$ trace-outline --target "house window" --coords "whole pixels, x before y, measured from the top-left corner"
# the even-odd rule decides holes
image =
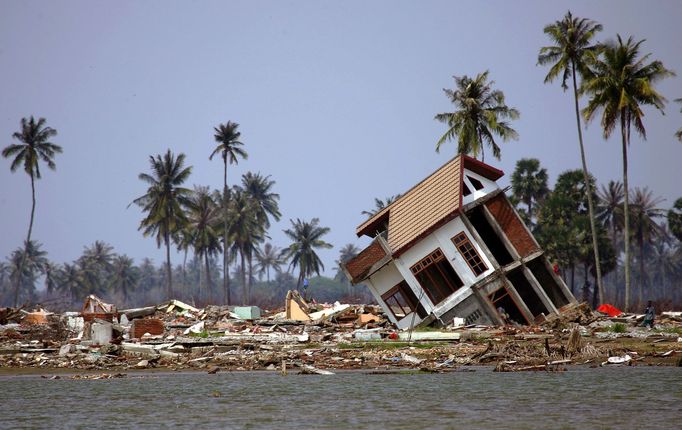
[[[415,310],[416,306],[414,294],[411,291],[406,281],[403,281],[381,296],[382,299],[386,304],[397,320],[399,320],[406,316]]]
[[[480,190],[484,188],[484,185],[477,179],[471,176],[467,175],[467,177],[472,185],[476,190]]]
[[[461,232],[455,236],[452,240],[458,250],[476,276],[480,275],[486,271],[487,267],[473,245],[464,232]]]
[[[462,181],[463,196],[467,196],[471,194],[471,192],[469,188],[464,181],[463,183]]]
[[[438,304],[461,287],[463,283],[445,257],[440,249],[436,249],[432,253],[410,268],[411,271],[434,304]]]

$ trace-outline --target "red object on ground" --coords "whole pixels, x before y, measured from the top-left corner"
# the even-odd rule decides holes
[[[601,304],[596,310],[600,312],[604,313],[612,317],[615,317],[623,313],[622,312],[622,311],[613,306],[609,304]]]
[[[388,339],[394,340],[398,339],[398,334],[394,332],[393,332],[391,333],[390,333],[388,337],[390,338]]]

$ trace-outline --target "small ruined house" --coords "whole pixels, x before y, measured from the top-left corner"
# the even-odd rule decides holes
[[[463,318],[466,324],[503,324],[505,317],[520,324],[531,324],[561,312],[562,308],[577,302],[563,281],[552,269],[544,253],[496,181],[503,176],[503,172],[466,155],[458,155],[390,204],[357,227],[356,233],[374,238],[371,244],[345,265],[345,271],[353,284],[365,283],[393,322],[403,329],[420,323],[449,324],[456,317]]]

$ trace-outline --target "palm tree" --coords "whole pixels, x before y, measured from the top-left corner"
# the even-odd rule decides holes
[[[228,306],[230,303],[229,277],[228,262],[228,230],[228,208],[229,190],[227,186],[227,164],[238,164],[238,159],[241,158],[245,160],[248,158],[248,154],[240,147],[244,145],[239,140],[241,133],[237,131],[239,124],[229,121],[225,124],[221,124],[214,128],[215,133],[214,138],[218,144],[209,157],[211,161],[213,156],[220,153],[224,163],[224,167],[223,208],[223,219],[224,223],[223,230],[223,284]]]
[[[257,263],[256,268],[260,278],[264,274],[266,274],[267,283],[270,284],[270,269],[274,269],[277,273],[281,272],[281,267],[285,262],[282,257],[282,252],[275,246],[270,243],[265,243],[264,248],[257,248],[255,256]]]
[[[361,214],[370,217],[374,215],[382,210],[387,207],[394,202],[402,195],[398,194],[390,196],[384,199],[374,198],[375,208],[368,211],[362,211]]]
[[[136,288],[140,278],[140,269],[134,265],[134,260],[126,255],[120,255],[115,257],[114,258],[112,264],[112,275],[111,286],[114,291],[122,294],[124,303],[128,303],[129,294]]]
[[[269,215],[276,221],[280,221],[281,216],[278,205],[279,195],[270,191],[276,182],[270,179],[270,176],[263,176],[259,173],[248,172],[242,176],[242,186],[247,195],[255,202],[256,217],[266,230],[270,227]]]
[[[583,140],[578,97],[577,74],[581,75],[582,80],[589,79],[592,74],[588,66],[589,56],[600,49],[599,45],[593,44],[592,40],[596,34],[602,30],[602,26],[588,19],[574,17],[569,10],[562,20],[546,26],[543,31],[552,41],[554,45],[541,48],[538,58],[538,65],[552,65],[544,80],[545,84],[554,81],[561,73],[562,77],[562,87],[565,92],[568,88],[567,79],[572,77],[575,111],[578,137],[584,180],[588,186],[586,190],[592,238],[593,253],[597,277],[597,284],[600,302],[604,303],[604,292],[597,240],[597,231],[595,223],[595,214],[591,191],[589,187],[588,172]]]
[[[247,276],[246,261],[251,259],[251,257],[255,251],[256,244],[261,242],[264,238],[265,234],[262,226],[258,221],[257,216],[258,206],[242,188],[235,186],[231,192],[229,216],[230,223],[227,237],[233,242],[232,251],[240,255],[243,294],[242,299],[244,304],[249,302],[250,276],[247,284]]]
[[[507,107],[503,91],[491,89],[494,81],[487,82],[489,72],[485,71],[472,79],[465,75],[461,77],[453,76],[456,83],[457,90],[443,89],[446,95],[458,110],[454,112],[435,114],[435,120],[447,124],[448,129],[436,144],[436,152],[440,151],[440,147],[446,140],[453,140],[457,137],[458,146],[457,153],[471,154],[475,157],[481,152],[484,161],[484,142],[492,148],[493,155],[499,160],[501,151],[495,140],[495,134],[505,141],[518,138],[518,133],[512,128],[507,120],[516,120],[519,116],[519,112],[514,108]]]
[[[675,74],[663,66],[662,62],[654,61],[647,64],[650,54],[640,57],[640,47],[644,40],[635,42],[631,36],[624,42],[619,34],[616,43],[608,43],[599,51],[603,54],[599,57],[591,52],[591,61],[595,76],[583,82],[584,89],[591,97],[583,113],[587,122],[594,118],[598,111],[602,111],[601,125],[605,139],[610,136],[618,123],[620,125],[622,146],[624,201],[624,246],[625,258],[624,262],[625,280],[625,311],[629,310],[630,288],[630,230],[627,150],[630,140],[631,125],[646,140],[646,130],[644,126],[642,106],[651,105],[662,112],[666,99],[655,90],[653,83]]]
[[[23,165],[23,169],[29,176],[31,181],[32,205],[29,226],[25,244],[30,244],[36,204],[35,189],[35,180],[41,178],[39,162],[41,160],[47,164],[48,168],[55,170],[56,166],[54,158],[57,153],[62,153],[62,148],[58,145],[51,143],[49,139],[57,135],[57,131],[50,127],[45,126],[46,120],[42,117],[36,121],[32,115],[28,121],[25,117],[21,119],[21,131],[13,133],[12,137],[22,143],[18,144],[11,144],[3,149],[2,156],[6,158],[14,157],[10,167],[11,171],[15,172],[19,166]],[[14,307],[18,304],[19,285],[15,283]],[[21,267],[24,262],[20,262],[19,272],[23,271]],[[29,253],[23,253],[25,257]]]
[[[192,245],[196,254],[199,258],[204,260],[206,276],[206,289],[211,300],[213,297],[213,290],[210,277],[210,258],[214,256],[221,251],[220,238],[220,224],[221,218],[220,208],[212,198],[207,187],[196,187],[190,199],[187,230],[190,232]]]
[[[339,253],[339,257],[336,261],[336,274],[335,279],[342,283],[346,285],[347,289],[347,294],[350,295],[351,291],[351,286],[350,281],[347,277],[342,266],[359,254],[360,249],[353,244],[349,243],[340,249]]]
[[[46,290],[48,294],[52,294],[58,288],[60,269],[59,265],[50,261],[46,261],[42,269],[43,273],[45,277],[44,282]]]
[[[598,210],[597,219],[605,226],[609,227],[611,232],[611,239],[615,248],[618,242],[618,238],[617,233],[623,228],[623,203],[624,195],[622,182],[610,180],[607,186],[602,185],[600,190],[597,191],[598,197]]]
[[[511,178],[513,197],[527,206],[528,220],[531,221],[533,217],[534,207],[549,193],[547,172],[545,168],[540,168],[540,163],[538,159],[532,158],[524,158],[517,161],[516,166]]]
[[[682,198],[678,198],[674,203],[672,208],[669,210],[667,215],[669,228],[671,233],[679,240],[682,241]]]
[[[76,302],[79,298],[84,289],[84,284],[81,271],[77,264],[73,264],[65,263],[60,275],[60,290],[67,294],[71,297],[72,302]]]
[[[647,278],[645,268],[645,245],[650,245],[657,239],[663,238],[665,232],[655,220],[665,217],[664,211],[657,207],[664,199],[654,196],[651,190],[646,187],[642,189],[636,187],[633,193],[631,208],[633,221],[634,237],[639,249],[639,301],[642,302],[642,296],[647,282]]]
[[[23,286],[27,291],[29,297],[32,296],[35,288],[35,283],[39,274],[44,272],[45,265],[49,262],[46,257],[47,253],[41,249],[41,244],[35,241],[31,241],[24,244],[24,247],[13,251],[10,257],[10,276],[15,279],[15,285]],[[18,297],[15,297],[15,301],[18,302]]]
[[[284,232],[292,241],[289,247],[284,250],[283,256],[290,261],[289,268],[299,268],[299,274],[297,282],[297,289],[299,289],[302,282],[305,278],[310,276],[314,273],[319,276],[320,270],[324,270],[324,265],[315,251],[317,249],[329,249],[334,246],[322,240],[322,237],[331,230],[327,227],[319,227],[319,218],[314,218],[309,222],[303,221],[297,218],[296,221],[290,220],[293,228],[284,230]]]
[[[138,229],[142,230],[145,237],[152,235],[156,236],[157,248],[164,242],[166,249],[167,295],[169,300],[172,296],[172,274],[170,258],[170,246],[171,238],[186,224],[187,220],[183,208],[188,206],[191,191],[181,186],[191,174],[192,166],[184,167],[185,154],[181,153],[176,157],[169,149],[163,156],[159,155],[149,157],[151,175],[146,173],[139,173],[138,178],[149,185],[146,194],[132,201],[143,209],[146,214]]]

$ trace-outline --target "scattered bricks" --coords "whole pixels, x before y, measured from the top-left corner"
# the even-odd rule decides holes
[[[153,335],[160,335],[164,333],[165,329],[163,322],[160,319],[151,318],[147,319],[135,319],[132,324],[131,331],[131,338],[141,338],[146,333]]]

